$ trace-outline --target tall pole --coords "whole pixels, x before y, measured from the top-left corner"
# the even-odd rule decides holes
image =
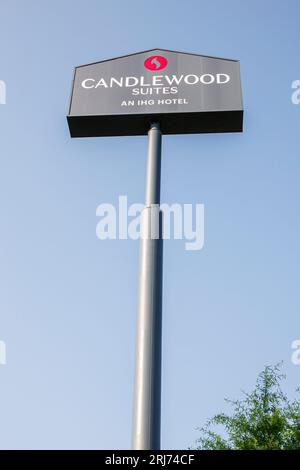
[[[136,369],[134,399],[132,444],[134,450],[160,450],[161,402],[161,376],[162,320],[162,221],[160,210],[161,149],[162,134],[158,123],[153,123],[148,133],[148,154],[146,184],[146,194],[145,207],[142,212],[141,217],[140,271],[139,276],[139,292],[137,322],[136,355]]]

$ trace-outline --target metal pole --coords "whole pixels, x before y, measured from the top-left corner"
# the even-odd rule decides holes
[[[161,157],[161,133],[159,124],[153,123],[148,133],[148,152],[145,207],[141,215],[141,230],[142,234],[140,249],[139,299],[137,321],[136,358],[136,373],[135,380],[132,445],[134,450],[160,450],[161,402],[161,352],[162,330],[162,217],[159,209],[160,201]]]

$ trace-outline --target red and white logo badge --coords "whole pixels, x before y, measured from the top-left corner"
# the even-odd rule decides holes
[[[156,71],[164,69],[168,64],[168,61],[165,57],[161,56],[150,56],[145,60],[144,65],[148,70]]]

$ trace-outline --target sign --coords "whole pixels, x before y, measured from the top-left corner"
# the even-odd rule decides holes
[[[136,135],[147,135],[151,122],[158,121],[163,134],[218,132],[241,132],[243,125],[243,110],[240,78],[239,61],[160,49],[159,48],[112,59],[76,67],[74,77],[68,120],[71,136],[76,137]]]

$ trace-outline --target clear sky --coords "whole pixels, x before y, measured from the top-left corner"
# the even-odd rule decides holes
[[[239,398],[242,390],[251,388],[264,365],[284,360],[284,370],[287,374],[286,389],[291,397],[300,380],[300,367],[291,363],[291,341],[300,338],[299,257],[299,222],[300,174],[299,137],[300,107],[291,103],[291,82],[300,78],[299,57],[299,0],[229,0],[147,1],[97,0],[0,0],[0,77],[7,85],[7,105],[0,105],[0,194],[1,208],[0,231],[0,340],[5,341],[7,349],[7,365],[0,367],[0,448],[48,448],[121,449],[130,447],[139,243],[135,241],[100,241],[96,236],[96,208],[101,202],[117,203],[119,195],[127,195],[129,203],[143,202],[147,139],[142,137],[70,139],[66,119],[74,66],[156,47],[240,59],[245,113],[244,133],[163,137],[162,202],[205,203],[205,245],[202,251],[185,251],[183,241],[167,241],[164,250],[162,445],[164,449],[187,448],[197,437],[196,428],[214,413],[225,410],[224,397]]]

